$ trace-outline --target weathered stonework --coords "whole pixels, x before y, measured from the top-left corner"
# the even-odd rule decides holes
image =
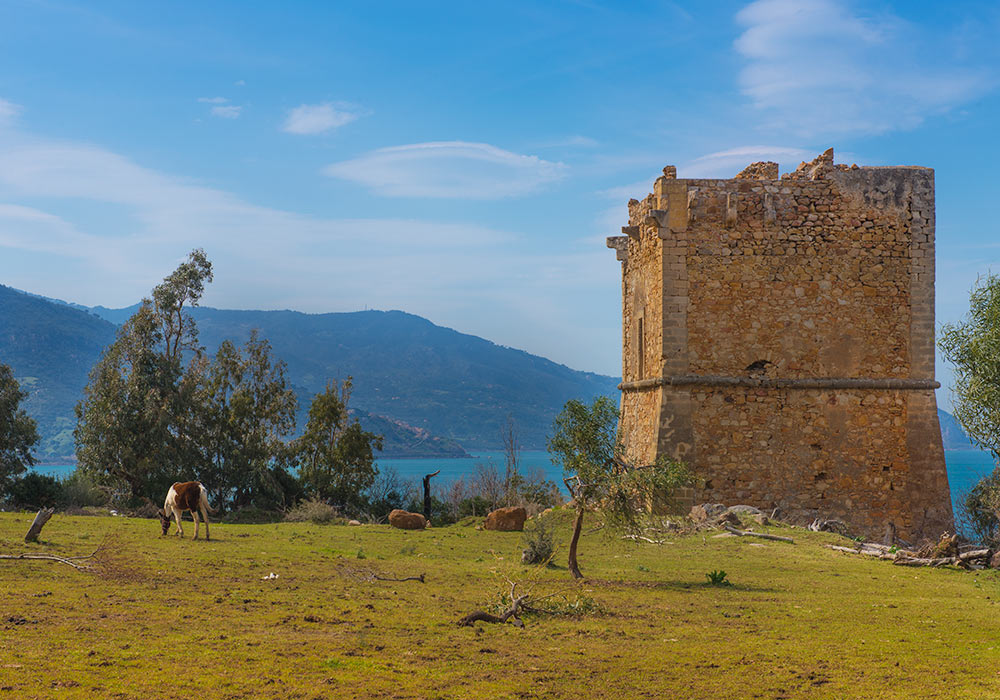
[[[733,179],[676,179],[676,170],[669,166],[644,201],[630,200],[628,226],[607,242],[623,265],[623,374],[620,431],[631,459],[647,464],[664,454],[686,461],[703,482],[697,499],[780,508],[791,517],[835,517],[870,535],[883,535],[890,526],[904,539],[936,535],[954,526],[934,391],[934,174],[930,168],[834,166],[832,149],[781,178],[774,163],[754,163]]]

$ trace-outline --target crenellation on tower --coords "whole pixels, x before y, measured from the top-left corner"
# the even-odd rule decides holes
[[[632,459],[648,463],[663,454],[686,460],[705,483],[699,498],[780,508],[789,515],[837,517],[876,535],[890,523],[903,537],[934,533],[953,524],[934,396],[934,178],[928,167],[875,168],[835,165],[832,149],[779,178],[776,163],[754,163],[733,179],[679,179],[670,165],[645,199],[629,201],[628,235],[608,240],[623,262],[623,375],[620,432]]]

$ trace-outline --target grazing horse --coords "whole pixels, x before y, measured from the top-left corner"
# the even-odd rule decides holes
[[[179,482],[173,484],[166,497],[163,509],[158,511],[162,527],[162,535],[167,535],[172,516],[177,523],[177,535],[183,537],[181,517],[183,511],[190,511],[195,523],[195,530],[194,539],[198,539],[199,525],[199,511],[206,526],[206,540],[210,540],[208,512],[216,512],[208,505],[207,490],[199,481]]]

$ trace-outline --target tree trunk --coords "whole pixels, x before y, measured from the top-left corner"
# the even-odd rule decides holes
[[[426,520],[431,521],[431,510],[430,479],[440,473],[440,469],[434,473],[428,474],[423,477],[423,514]]]
[[[36,515],[29,529],[24,538],[25,543],[36,542],[40,534],[42,529],[46,523],[54,513],[54,508],[42,508]]]
[[[574,579],[579,579],[583,578],[577,562],[577,547],[579,539],[581,535],[583,518],[583,510],[578,507],[574,524],[574,529],[569,548],[568,568],[570,573]]]

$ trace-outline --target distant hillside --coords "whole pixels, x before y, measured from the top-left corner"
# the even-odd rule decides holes
[[[599,395],[617,396],[617,378],[573,370],[544,358],[433,324],[424,318],[399,311],[371,311],[347,313],[309,314],[292,311],[234,311],[201,307],[193,310],[203,344],[212,352],[225,339],[243,343],[255,327],[270,341],[277,355],[286,361],[291,382],[312,392],[322,391],[328,379],[354,377],[353,405],[368,413],[391,417],[431,433],[456,440],[467,449],[499,447],[501,427],[509,414],[515,419],[524,448],[543,449],[555,415],[569,398],[591,399]],[[117,324],[124,320],[135,310],[96,307],[91,311]]]
[[[947,450],[978,450],[979,448],[973,444],[969,437],[964,432],[961,426],[953,415],[938,408],[938,414],[944,448]]]
[[[74,407],[80,398],[90,370],[106,346],[114,340],[116,329],[114,325],[96,316],[64,304],[56,303],[0,285],[0,361],[11,366],[23,389],[30,393],[25,408],[37,420],[42,441],[36,455],[44,461],[57,462],[70,459],[74,453],[73,432],[75,425]]]
[[[590,399],[600,394],[617,395],[617,379],[573,370],[545,359],[438,326],[422,318],[401,312],[364,312],[314,315],[288,311],[231,311],[194,308],[203,342],[212,353],[225,338],[241,344],[255,327],[271,342],[276,355],[288,363],[288,377],[300,399],[300,428],[312,395],[323,390],[328,380],[354,377],[352,405],[365,428],[386,436],[386,456],[463,456],[464,449],[500,447],[500,428],[510,413],[517,423],[523,448],[542,448],[556,412],[568,398]],[[135,308],[82,310],[75,305],[0,287],[0,361],[10,364],[31,395],[27,408],[39,422],[43,440],[38,456],[51,463],[72,458],[73,408],[102,349],[114,339],[115,326],[129,317]]]

